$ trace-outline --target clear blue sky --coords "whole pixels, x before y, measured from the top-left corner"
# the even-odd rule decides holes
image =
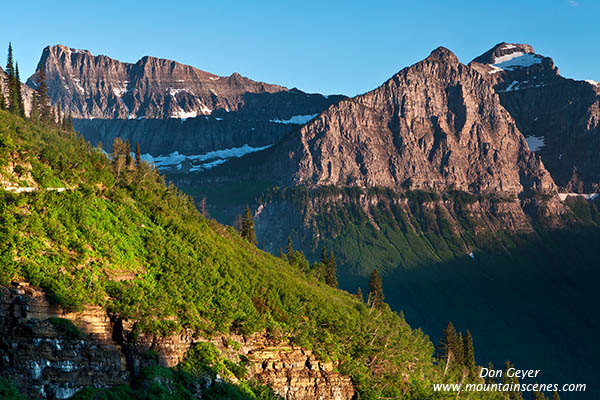
[[[254,79],[326,94],[339,93],[353,95],[373,89],[399,70],[427,56],[431,50],[441,45],[450,48],[464,64],[501,41],[530,43],[538,53],[553,57],[562,75],[579,79],[600,79],[600,0],[442,1],[339,1],[335,0],[271,1],[185,1],[175,2],[119,1],[80,1],[64,0],[56,2],[22,0],[3,3],[0,27],[0,54],[4,66],[8,41],[12,40],[23,80],[33,73],[43,47],[59,43],[130,62],[149,55],[176,60],[216,74],[227,75],[236,72]]]

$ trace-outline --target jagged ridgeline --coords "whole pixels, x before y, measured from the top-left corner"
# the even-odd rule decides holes
[[[14,389],[12,382],[27,395],[66,397],[84,386],[81,381],[102,387],[109,383],[92,381],[119,367],[119,356],[130,369],[110,378],[126,385],[110,390],[121,398],[160,398],[193,398],[192,393],[203,392],[203,398],[274,398],[278,395],[249,377],[283,388],[252,368],[255,364],[277,376],[277,370],[295,366],[272,367],[252,358],[252,353],[239,357],[245,346],[231,338],[226,353],[207,343],[218,335],[236,339],[261,334],[265,343],[279,343],[276,352],[281,357],[290,346],[312,354],[303,366],[310,382],[315,373],[326,378],[314,390],[322,390],[324,398],[349,398],[356,392],[360,398],[444,398],[444,394],[433,393],[432,382],[454,382],[465,374],[461,361],[446,375],[433,357],[434,346],[421,331],[411,329],[402,317],[385,306],[370,307],[346,292],[329,287],[242,239],[234,230],[203,217],[194,206],[192,200],[164,182],[154,169],[123,154],[113,154],[113,161],[74,133],[55,131],[0,110],[0,160],[2,185],[0,207],[0,283],[3,287],[1,300],[0,375],[4,393]],[[55,362],[54,357],[67,346],[73,357],[102,349],[116,361],[104,370],[78,364],[80,358]],[[112,327],[104,342],[88,333],[86,325],[78,325],[78,318],[95,314],[97,325]],[[160,368],[168,351],[159,345],[169,338],[185,350],[172,369]],[[80,317],[38,319],[49,309],[62,310],[62,317],[76,315]],[[143,355],[135,354],[139,341],[150,343]],[[92,398],[96,389],[87,389],[74,398]],[[470,398],[496,398],[489,394],[469,394]],[[51,386],[65,377],[70,380],[61,387]],[[102,347],[86,347],[98,339]],[[14,342],[21,346],[18,352],[12,351]],[[343,385],[348,376],[353,385]]]

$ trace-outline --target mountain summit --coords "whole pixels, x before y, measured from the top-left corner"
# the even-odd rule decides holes
[[[600,84],[592,80],[579,81],[562,77],[552,58],[535,53],[531,45],[523,44],[500,43],[468,64],[490,80],[500,98],[500,102],[509,112],[514,119],[520,131],[524,134],[531,149],[541,156],[543,161],[557,183],[566,191],[583,193],[598,192],[600,188],[600,159],[596,156],[600,150]]]
[[[277,164],[279,168],[268,168],[267,172],[283,183],[309,185],[330,185],[371,187],[378,186],[439,191],[454,189],[477,193],[498,192],[517,194],[527,190],[554,192],[556,188],[552,179],[537,156],[530,151],[514,120],[501,104],[490,81],[475,69],[460,63],[455,55],[447,49],[440,47],[424,60],[399,72],[377,89],[332,106],[278,146],[271,149],[266,165]]]

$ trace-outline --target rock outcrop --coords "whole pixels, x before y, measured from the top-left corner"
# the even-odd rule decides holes
[[[182,361],[188,349],[198,342],[211,342],[227,357],[238,363],[242,355],[249,360],[249,378],[254,378],[270,386],[285,399],[293,400],[326,399],[344,400],[352,398],[354,390],[350,379],[335,372],[335,364],[321,362],[309,351],[257,334],[246,337],[240,336],[216,336],[209,338],[197,337],[192,331],[185,331],[166,337],[144,334],[133,335],[134,323],[111,317],[101,307],[91,306],[80,312],[68,312],[52,304],[45,292],[26,283],[15,283],[9,287],[0,287],[0,377],[12,379],[24,393],[35,398],[63,399],[70,396],[82,388],[91,386],[105,388],[126,383],[139,376],[144,366],[152,360],[147,357],[150,349],[157,355],[159,364],[172,368]],[[229,345],[233,340],[240,345],[234,348]]]
[[[51,304],[43,292],[26,284],[21,284],[11,287],[0,287],[0,376],[13,380],[22,391],[33,398],[41,398],[61,399],[69,397],[85,386],[107,387],[126,383],[129,377],[125,359],[119,348],[111,339],[111,323],[105,312],[98,308],[92,307],[81,313],[68,313]]]
[[[600,83],[591,80],[579,81],[562,77],[552,59],[535,53],[533,48],[527,44],[501,43],[475,59],[469,65],[478,70],[492,82],[503,106],[507,109],[526,138],[532,150],[540,155],[545,165],[558,185],[568,192],[590,193],[600,191],[600,158],[596,157],[600,149]]]

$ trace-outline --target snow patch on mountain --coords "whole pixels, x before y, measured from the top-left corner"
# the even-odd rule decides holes
[[[252,147],[247,144],[239,147],[217,150],[198,155],[184,155],[176,151],[168,155],[154,156],[150,154],[145,154],[141,155],[142,160],[152,164],[161,171],[174,169],[181,170],[185,166],[190,172],[194,172],[209,169],[226,162],[233,158],[238,158],[248,154],[269,148],[271,145],[259,147]]]
[[[275,119],[269,121],[275,123],[288,124],[299,124],[301,125],[306,123],[315,118],[318,114],[313,114],[309,115],[299,115],[293,116],[289,119],[287,120],[283,120]]]
[[[518,51],[495,58],[494,59],[493,67],[499,68],[502,70],[513,70],[517,68],[527,68],[535,64],[538,64],[542,62],[543,57],[539,55],[530,53],[525,53]]]
[[[525,139],[531,151],[535,152],[541,149],[545,146],[544,137],[529,136],[525,138]]]

